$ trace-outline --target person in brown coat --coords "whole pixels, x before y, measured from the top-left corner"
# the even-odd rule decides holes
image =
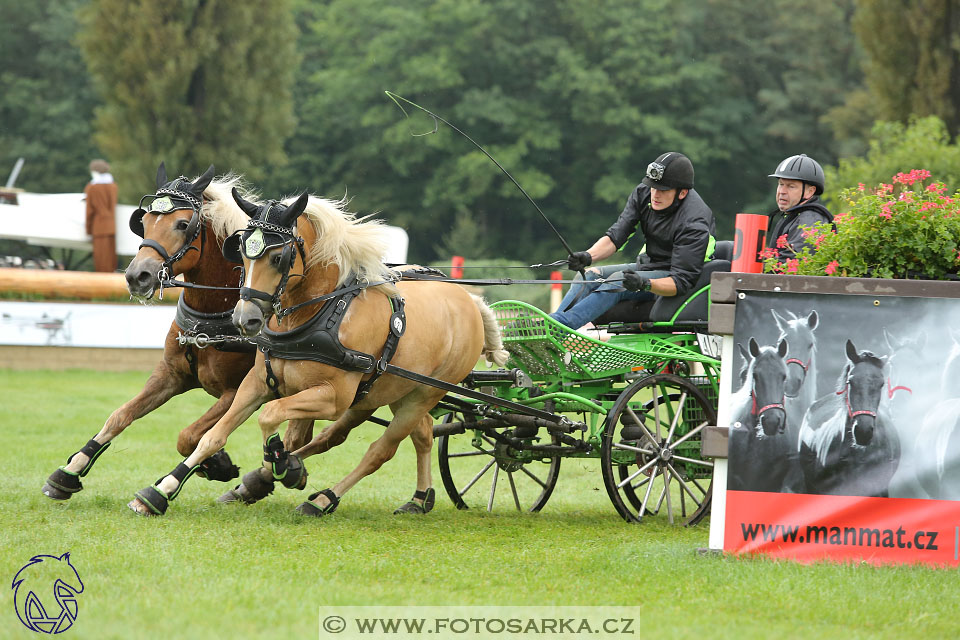
[[[117,258],[115,240],[116,229],[115,214],[118,196],[118,188],[112,177],[109,164],[100,158],[91,162],[89,166],[92,178],[84,190],[86,198],[86,233],[92,236],[92,245],[94,270],[98,272],[113,272],[117,270]]]

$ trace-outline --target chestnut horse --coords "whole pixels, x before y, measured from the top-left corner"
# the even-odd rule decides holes
[[[250,219],[246,231],[225,242],[224,251],[242,259],[247,273],[233,320],[246,336],[259,336],[256,365],[244,379],[227,413],[202,437],[195,451],[154,485],[138,492],[129,507],[140,514],[162,514],[200,464],[224,446],[229,435],[263,404],[259,419],[264,445],[264,475],[291,488],[304,489],[307,480],[302,458],[342,443],[351,429],[369,419],[378,407],[389,406],[394,415],[381,437],[372,443],[358,466],[338,483],[312,495],[296,511],[314,517],[332,513],[347,490],[392,458],[403,438],[411,437],[417,453],[417,479],[414,497],[397,511],[424,513],[433,505],[430,459],[433,438],[430,411],[445,394],[444,390],[383,372],[387,364],[455,385],[471,371],[481,355],[501,366],[507,358],[494,317],[483,301],[456,284],[437,281],[396,282],[398,275],[381,262],[387,246],[379,221],[359,219],[343,210],[344,203],[303,195],[292,202],[258,205],[235,197]],[[319,419],[335,421],[304,448],[291,453],[279,442],[278,429],[284,421]]]
[[[227,235],[246,225],[247,218],[233,200],[231,192],[240,182],[236,176],[213,180],[214,167],[191,182],[182,177],[168,182],[162,162],[157,172],[157,195],[143,198],[152,200],[147,207],[135,210],[130,222],[133,231],[145,239],[125,272],[130,295],[143,301],[153,297],[160,286],[159,274],[163,270],[169,278],[183,273],[183,281],[198,287],[188,287],[180,299],[177,317],[166,335],[163,358],[152,373],[140,393],[112,413],[98,433],[62,467],[52,474],[43,488],[43,493],[53,499],[65,500],[82,489],[80,478],[86,475],[111,442],[134,421],[158,408],[174,396],[199,386],[218,400],[203,416],[180,432],[176,449],[185,456],[194,450],[201,437],[227,411],[241,381],[254,363],[254,346],[241,338],[228,319],[238,299],[239,275],[235,265],[225,260],[219,246]],[[237,477],[238,473],[225,451],[217,451],[200,470],[208,479],[224,481]],[[178,334],[195,335],[206,333],[213,341],[204,349],[205,343],[179,343]],[[292,445],[306,442],[308,435]],[[218,341],[224,333],[233,335]]]

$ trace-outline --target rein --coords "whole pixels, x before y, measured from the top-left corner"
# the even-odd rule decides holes
[[[892,399],[896,391],[900,390],[904,390],[912,394],[912,389],[908,387],[900,385],[895,387],[891,387],[891,382],[889,376],[887,379],[887,391],[888,399]]]

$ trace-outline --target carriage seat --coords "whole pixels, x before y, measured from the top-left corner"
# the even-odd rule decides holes
[[[649,321],[658,322],[669,322],[681,307],[690,299],[690,302],[674,320],[681,321],[700,321],[704,322],[708,321],[709,287],[711,276],[714,272],[730,272],[733,249],[733,241],[717,241],[713,259],[705,264],[702,273],[689,296],[658,297],[653,301],[626,301],[620,302],[594,321],[595,325],[607,324],[619,322],[626,323],[633,323]]]

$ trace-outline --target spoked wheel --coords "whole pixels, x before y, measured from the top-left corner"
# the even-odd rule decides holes
[[[643,517],[657,514],[665,509],[669,522],[690,525],[701,520],[709,510],[711,496],[713,463],[701,457],[702,432],[706,425],[716,424],[716,409],[697,386],[687,379],[671,374],[656,374],[634,382],[621,393],[607,417],[601,448],[601,464],[605,487],[618,513],[629,522],[640,522]]]
[[[546,455],[516,449],[498,441],[491,435],[468,429],[464,434],[438,437],[438,462],[443,485],[457,509],[484,508],[488,511],[499,509],[514,509],[521,511],[537,512],[546,504],[557,482],[561,459],[559,455]],[[541,429],[539,441],[533,440],[535,444],[544,443],[560,444],[558,436]],[[461,413],[445,415],[443,422],[462,419]],[[512,434],[513,428],[496,428],[497,433]]]

